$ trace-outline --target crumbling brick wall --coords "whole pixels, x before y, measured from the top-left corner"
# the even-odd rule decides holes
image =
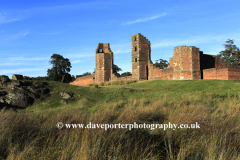
[[[94,84],[95,82],[95,74],[91,74],[93,75],[82,76],[84,77],[78,77],[75,81],[70,83],[72,85],[78,85],[83,86],[89,84]]]
[[[145,37],[139,33],[131,37],[132,49],[132,76],[122,77],[118,77],[114,75],[112,70],[113,64],[113,54],[108,43],[99,43],[96,50],[95,65],[95,79],[90,76],[82,77],[77,79],[76,82],[72,82],[71,84],[79,84],[84,85],[88,83],[96,83],[110,81],[133,80],[138,80],[142,79],[149,80],[159,79],[178,80],[184,80],[207,79],[240,79],[240,67],[231,66],[224,62],[224,60],[219,57],[210,55],[206,55],[201,51],[194,46],[181,46],[175,47],[173,52],[173,56],[170,60],[170,65],[165,69],[161,69],[157,67],[151,63],[151,52],[150,41]]]
[[[132,75],[133,79],[148,79],[148,64],[151,58],[151,56],[150,41],[139,33],[135,35],[134,34],[131,38],[132,46]]]
[[[222,68],[224,69],[210,68],[212,69],[207,69],[203,70],[203,79],[210,79],[227,80],[239,80],[240,78],[240,69],[238,68]]]
[[[113,62],[113,52],[111,51],[109,43],[99,43],[97,49],[96,48],[95,65],[95,75],[96,73],[95,81],[96,83],[108,81],[111,81],[112,68]]]
[[[240,69],[238,68],[228,68],[228,80],[240,80]]]
[[[117,81],[123,81],[128,80],[132,80],[132,74],[131,76],[119,77],[115,80]]]
[[[165,79],[172,80],[173,78],[173,68],[161,69],[157,67],[153,64],[149,64],[149,74],[148,79],[150,80],[154,80],[158,79],[167,80]]]
[[[193,46],[178,46],[180,47],[175,47],[173,57],[170,61],[170,67],[173,67],[173,79],[176,80],[186,80],[201,79],[200,63],[199,52],[199,48],[197,48]]]

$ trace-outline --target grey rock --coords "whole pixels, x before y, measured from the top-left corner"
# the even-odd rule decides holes
[[[73,93],[69,92],[60,92],[60,96],[61,94],[62,98],[66,98],[67,99],[72,97],[73,95]]]
[[[8,76],[0,76],[0,110],[4,108],[15,108],[13,109],[21,108],[25,108],[32,104],[37,98],[45,98],[37,94],[38,92],[44,94],[49,94],[50,90],[45,86],[49,86],[47,82],[33,82],[35,83],[34,85],[32,81],[24,81],[14,80],[10,80]],[[65,95],[64,95],[65,97],[67,96]]]
[[[6,97],[2,96],[0,98],[0,103],[5,103],[5,98]]]
[[[6,91],[2,90],[0,90],[0,96],[4,96],[8,93]]]
[[[13,74],[12,76],[12,80],[23,80],[23,75],[17,74]]]
[[[2,84],[7,82],[11,82],[10,81],[9,77],[5,75],[1,75],[0,78]]]
[[[6,103],[13,106],[25,108],[32,104],[33,104],[34,100],[34,99],[31,95],[30,96],[26,90],[18,89],[14,89],[10,91],[6,97]]]
[[[37,92],[37,89],[34,87],[28,86],[27,89],[32,92],[35,93]]]
[[[48,88],[44,88],[40,90],[42,94],[49,94],[50,90]]]
[[[20,86],[20,82],[16,80],[12,80],[11,82],[7,82],[7,88],[15,88]]]
[[[67,104],[69,102],[66,100],[61,100],[62,105],[63,104]]]

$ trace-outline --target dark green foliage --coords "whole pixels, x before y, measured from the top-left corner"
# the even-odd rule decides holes
[[[69,79],[69,75],[70,75],[71,78],[71,75],[69,74],[68,73],[70,72],[70,68],[72,67],[70,62],[68,58],[64,58],[64,57],[58,54],[54,54],[51,56],[51,60],[48,62],[53,65],[52,69],[48,69],[47,74],[49,76],[50,80],[56,81],[67,82],[68,82],[70,78]]]
[[[225,62],[229,64],[230,65],[236,66],[240,66],[240,51],[238,47],[235,47],[237,46],[232,44],[234,44],[233,40],[229,39],[227,39],[229,40],[225,42],[228,44],[222,44],[225,46],[225,50],[218,53],[221,53],[216,56],[218,56],[225,60]]]
[[[122,73],[120,77],[123,77],[132,75],[131,72],[126,72]]]
[[[113,75],[114,74],[119,77],[120,77],[120,74],[118,72],[123,70],[116,65],[114,63],[112,67],[113,71]]]
[[[81,75],[76,75],[76,78],[84,76],[91,75],[91,73],[90,72],[86,72]]]
[[[23,80],[32,80],[47,81],[51,81],[51,79],[47,76],[43,77],[39,76],[37,77],[33,77],[23,76]],[[68,73],[66,73],[64,80],[64,82],[68,83],[74,81],[76,79],[75,76]]]
[[[159,59],[160,60],[156,60],[155,66],[161,69],[164,69],[168,67],[169,66],[169,62],[167,60]],[[159,62],[158,63],[158,61],[159,61]]]
[[[23,80],[39,80],[46,81],[50,80],[48,76],[42,77],[43,76],[33,77],[23,76]]]
[[[72,82],[76,80],[76,78],[73,74],[71,77],[71,80]]]

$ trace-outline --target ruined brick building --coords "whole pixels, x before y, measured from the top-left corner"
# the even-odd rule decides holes
[[[111,51],[109,43],[99,43],[96,50],[95,59],[95,74],[77,78],[74,82],[69,83],[75,85],[84,85],[97,83],[102,82],[110,81],[133,80],[141,80],[139,79],[148,80],[193,80],[208,79],[231,80],[240,80],[240,67],[231,66],[224,62],[224,60],[219,57],[203,54],[204,53],[194,46],[181,46],[175,47],[173,52],[173,56],[170,60],[170,64],[168,68],[164,69],[157,68],[151,61],[151,52],[150,41],[139,33],[131,37],[132,49],[132,75],[125,77],[118,77],[113,74],[113,52]]]

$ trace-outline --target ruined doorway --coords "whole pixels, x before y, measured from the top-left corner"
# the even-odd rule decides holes
[[[148,65],[146,65],[146,80],[148,80]]]

